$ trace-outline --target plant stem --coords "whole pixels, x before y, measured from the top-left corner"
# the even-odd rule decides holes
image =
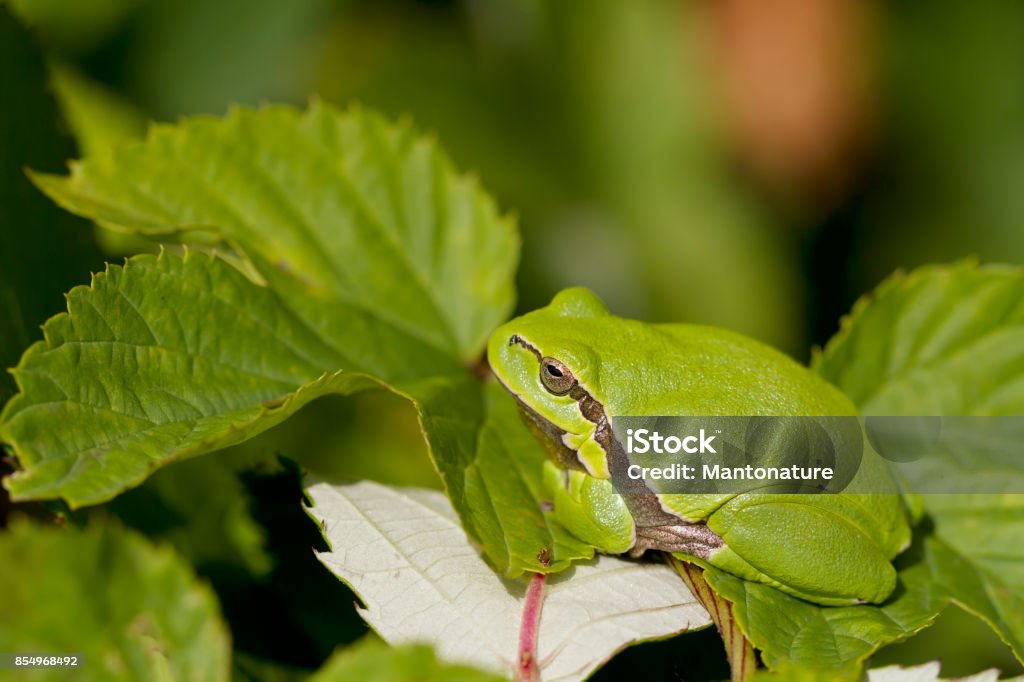
[[[527,591],[521,619],[516,673],[514,678],[515,682],[540,682],[540,671],[537,661],[537,642],[540,619],[543,601],[543,588],[546,575],[537,572],[532,578]]]
[[[709,613],[723,640],[731,672],[731,682],[743,682],[753,675],[757,667],[757,660],[753,647],[735,622],[732,606],[729,602],[716,594],[704,578],[704,570],[698,566],[669,555],[670,562],[694,595]]]

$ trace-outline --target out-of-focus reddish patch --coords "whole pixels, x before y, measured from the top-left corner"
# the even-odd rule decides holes
[[[871,89],[871,18],[869,5],[855,0],[718,0],[705,5],[726,134],[732,139],[743,166],[774,191],[798,195],[818,205],[830,205],[842,199],[859,170],[870,135]]]

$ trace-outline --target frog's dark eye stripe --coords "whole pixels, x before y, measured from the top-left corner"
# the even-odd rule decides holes
[[[544,357],[541,361],[540,379],[545,388],[554,395],[563,395],[568,393],[576,386],[577,382],[572,372],[562,363],[554,358]]]
[[[536,356],[539,361],[543,358],[539,350],[516,333],[509,338],[509,345],[518,345],[528,350]]]

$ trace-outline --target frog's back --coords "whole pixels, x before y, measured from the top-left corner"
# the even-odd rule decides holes
[[[600,354],[606,359],[602,368],[602,381],[610,381],[617,385],[635,384],[637,388],[618,408],[618,414],[684,414],[716,416],[735,415],[808,415],[815,416],[856,414],[856,409],[842,393],[826,381],[778,350],[740,334],[717,328],[684,324],[645,325],[646,334],[629,334],[632,350],[627,359],[618,363],[616,354]],[[643,391],[644,385],[658,388],[652,391]],[[599,336],[592,343],[602,343]]]

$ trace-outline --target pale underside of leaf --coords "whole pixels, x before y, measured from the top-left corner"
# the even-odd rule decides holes
[[[932,661],[918,666],[906,667],[896,665],[873,669],[867,672],[868,682],[943,682],[940,675],[941,667],[941,661]],[[999,677],[999,670],[990,669],[965,677],[956,678],[956,682],[996,682]]]
[[[359,594],[365,606],[360,612],[370,625],[390,643],[429,642],[443,660],[461,662],[509,675],[515,666],[519,620],[526,583],[502,578],[487,565],[462,530],[452,508],[442,495],[433,491],[389,488],[367,482],[348,485],[312,484],[307,491],[315,504],[309,513],[323,525],[332,549],[318,557]],[[711,620],[667,565],[638,563],[612,557],[600,557],[549,579],[541,618],[538,655],[545,681],[581,680],[621,648],[638,641],[661,638],[708,625]]]

